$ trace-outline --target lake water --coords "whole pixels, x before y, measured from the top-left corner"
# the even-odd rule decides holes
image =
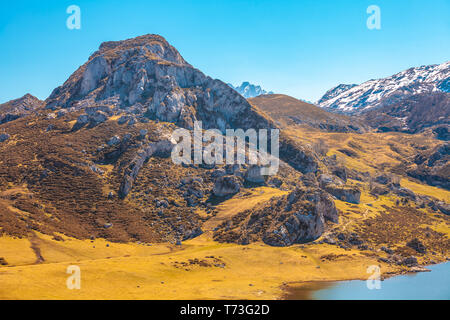
[[[432,271],[397,276],[381,281],[381,289],[368,290],[366,281],[357,280],[349,281],[310,283],[297,288],[291,288],[285,298],[288,299],[301,299],[352,300],[398,300],[402,299],[415,300],[450,300],[450,262],[429,267],[426,267]]]

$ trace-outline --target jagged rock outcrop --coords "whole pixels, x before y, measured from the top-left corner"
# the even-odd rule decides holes
[[[138,151],[135,157],[124,171],[124,175],[121,183],[119,191],[119,195],[122,199],[126,197],[130,192],[135,181],[141,169],[144,164],[150,157],[155,156],[168,157],[170,154],[175,143],[169,138],[158,141],[150,143]]]
[[[450,204],[446,203],[442,201],[440,201],[436,203],[437,208],[443,213],[447,215],[450,215]]]
[[[132,109],[135,113],[144,114],[163,121],[174,122],[184,127],[191,128],[194,120],[203,120],[205,128],[218,128],[223,131],[227,128],[235,127],[241,123],[243,113],[248,117],[254,116],[255,113],[245,99],[224,83],[206,76],[186,62],[177,51],[162,37],[155,35],[147,35],[128,40],[103,43],[97,52],[67,80],[63,86],[56,88],[46,102],[46,108],[72,108],[77,109],[94,106],[99,104],[124,109]]]
[[[324,188],[324,189],[329,193],[334,196],[339,200],[351,203],[358,204],[360,203],[361,192],[358,187],[350,186],[338,186],[332,184],[328,185]]]
[[[2,104],[0,104],[0,124],[6,123],[20,118],[31,114],[37,112],[35,111],[43,105],[43,101],[42,101],[35,97],[30,94],[25,94],[24,96],[18,99],[12,100]]]
[[[449,190],[450,186],[449,171],[450,173],[450,143],[445,143],[434,148],[434,149],[419,153],[415,158],[414,161],[417,166],[407,171],[407,174],[412,177],[420,180],[430,185],[440,187]]]
[[[243,244],[261,240],[270,245],[275,246],[288,246],[297,243],[303,243],[315,240],[322,235],[325,229],[325,220],[338,223],[338,213],[333,200],[328,194],[318,189],[299,189],[293,191],[288,195],[278,198],[271,199],[268,203],[264,204],[252,211],[245,211],[239,214],[231,220],[224,223],[219,227],[215,235],[215,240],[226,242],[235,242]]]
[[[317,172],[319,164],[318,166],[319,161],[317,157],[313,151],[304,146],[303,146],[296,142],[282,136],[281,134],[280,139],[280,157],[284,160],[291,166],[295,169],[301,172],[306,174],[312,172]]]
[[[360,202],[361,191],[355,186],[349,186],[345,185],[341,179],[336,176],[327,174],[321,174],[318,179],[318,182],[321,188],[335,197],[341,201],[345,201],[351,203],[359,204]]]

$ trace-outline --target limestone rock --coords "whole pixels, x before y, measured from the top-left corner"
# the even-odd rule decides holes
[[[325,221],[338,222],[338,213],[333,200],[327,193],[319,189],[304,189],[300,188],[293,191],[289,194],[280,198],[275,198],[251,212],[243,212],[232,220],[225,223],[216,231],[215,239],[219,241],[236,242],[243,244],[261,240],[270,245],[275,246],[288,246],[297,243],[303,243],[312,241],[320,237],[325,229]]]
[[[338,199],[342,201],[348,202],[350,203],[359,204],[360,202],[361,191],[356,187],[342,186],[335,186],[337,185],[329,184],[331,185],[327,185],[324,189],[329,193],[334,196]]]
[[[216,179],[213,190],[214,195],[220,197],[224,197],[228,196],[233,195],[239,192],[242,185],[242,184],[239,178],[235,176],[223,176]]]
[[[257,165],[251,165],[246,171],[244,175],[246,181],[248,182],[260,184],[265,183],[266,177],[267,176],[262,175],[261,172],[261,167]]]
[[[111,137],[108,141],[107,143],[109,146],[113,146],[119,144],[121,141],[120,137],[116,135],[116,136]]]
[[[5,133],[1,133],[3,134],[0,134],[0,143],[3,142],[4,142],[10,138],[10,135]]]

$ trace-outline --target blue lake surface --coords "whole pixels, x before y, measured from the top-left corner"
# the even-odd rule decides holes
[[[336,282],[334,284],[322,289],[315,290],[311,294],[311,298],[315,299],[340,300],[344,299],[359,300],[398,300],[402,299],[415,300],[450,300],[450,263],[445,263],[428,267],[432,272],[424,272],[397,276],[381,281],[381,289],[368,290],[366,282],[360,280]]]

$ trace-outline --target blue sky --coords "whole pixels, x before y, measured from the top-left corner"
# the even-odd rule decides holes
[[[328,89],[340,83],[359,83],[374,78],[384,77],[413,66],[440,63],[450,60],[450,0],[333,0],[271,0],[190,0],[102,1],[53,1],[2,1],[0,5],[0,103],[19,97],[28,92],[43,100],[89,57],[103,41],[120,40],[148,33],[160,34],[176,47],[187,61],[208,75],[235,84],[247,81],[261,85],[266,89],[315,102]],[[66,8],[73,3],[81,8],[81,30],[69,30],[66,26]],[[367,7],[374,4],[381,8],[381,30],[370,30],[366,27]]]

